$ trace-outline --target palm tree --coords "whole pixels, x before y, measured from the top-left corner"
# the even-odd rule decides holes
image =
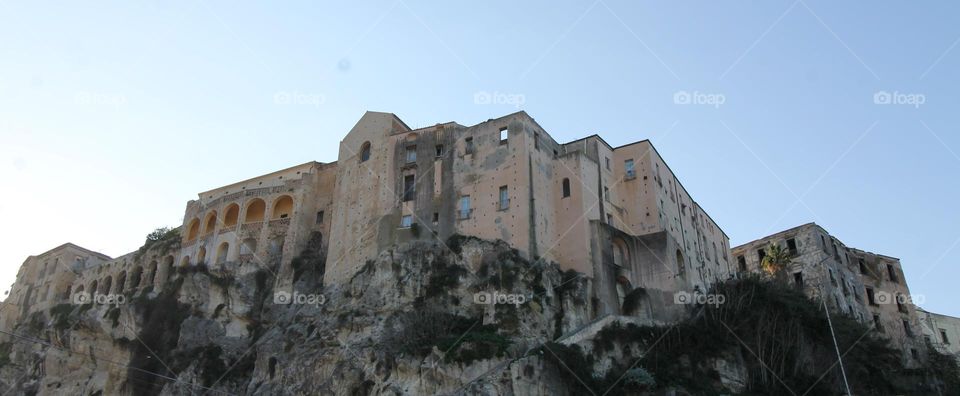
[[[793,255],[787,250],[776,244],[771,244],[766,248],[764,257],[761,262],[761,268],[769,275],[777,279],[784,280],[786,279],[786,272],[787,268],[792,261]]]

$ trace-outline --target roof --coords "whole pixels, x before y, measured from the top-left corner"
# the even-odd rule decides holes
[[[70,242],[65,243],[40,254],[31,257],[37,257],[49,254],[69,247],[98,257],[105,260],[111,260],[112,258],[105,254],[81,247],[81,246],[74,244]]]

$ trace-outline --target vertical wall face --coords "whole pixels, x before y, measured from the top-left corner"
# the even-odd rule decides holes
[[[960,360],[960,318],[957,318],[928,312],[918,309],[917,312],[924,338],[942,353],[954,354]]]

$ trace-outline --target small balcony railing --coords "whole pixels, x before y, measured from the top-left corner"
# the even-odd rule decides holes
[[[257,231],[261,229],[263,225],[263,221],[259,221],[257,222],[251,222],[242,224],[241,229],[243,232]]]
[[[289,226],[291,222],[291,218],[289,217],[285,217],[287,218],[282,218],[278,219],[270,220],[269,225],[269,227],[273,228],[276,227],[284,227]]]

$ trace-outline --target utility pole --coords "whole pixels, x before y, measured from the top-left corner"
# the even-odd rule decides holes
[[[826,316],[837,355],[839,364],[847,395],[852,396],[846,374],[837,340],[828,309],[825,300],[823,296],[822,288],[818,286],[818,289],[820,289],[820,297],[823,308]]]

